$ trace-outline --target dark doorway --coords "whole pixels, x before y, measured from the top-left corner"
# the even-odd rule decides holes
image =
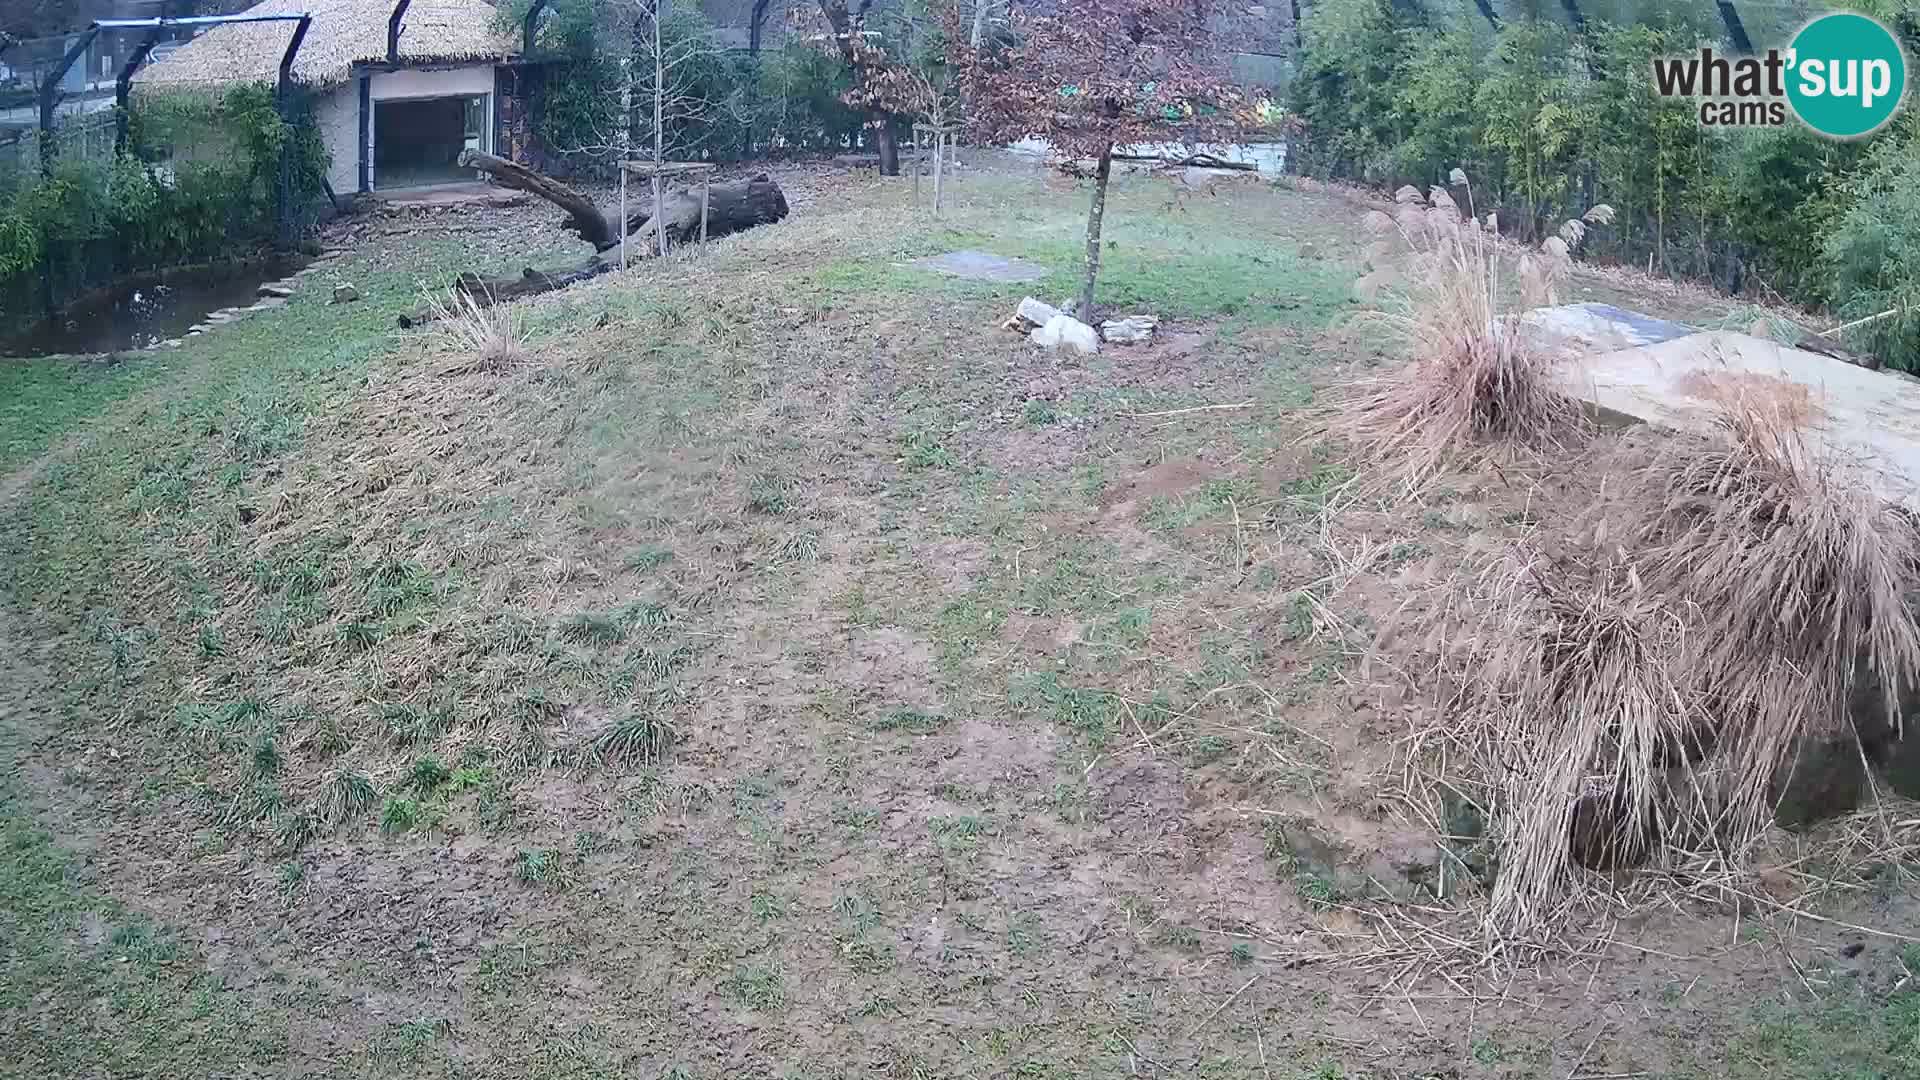
[[[484,96],[455,97],[391,100],[375,102],[374,133],[374,162],[375,186],[382,189],[437,184],[473,179],[473,171],[459,169],[457,159],[464,148],[486,149],[476,141],[482,128],[478,117],[485,117]]]

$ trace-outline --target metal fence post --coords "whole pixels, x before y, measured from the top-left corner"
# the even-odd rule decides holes
[[[291,38],[280,61],[276,89],[276,107],[281,120],[288,127],[287,136],[282,143],[279,167],[280,181],[278,187],[276,213],[276,238],[281,247],[291,246],[293,236],[292,205],[292,159],[294,142],[291,77],[292,66],[311,25],[311,15],[303,15],[296,24]]]

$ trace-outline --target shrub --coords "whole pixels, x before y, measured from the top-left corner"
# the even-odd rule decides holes
[[[1709,5],[1642,5],[1631,12],[1590,8],[1584,29],[1576,30],[1542,7],[1509,11],[1497,33],[1467,5],[1418,8],[1386,0],[1321,0],[1308,21],[1290,102],[1307,129],[1292,157],[1300,171],[1391,186],[1435,183],[1443,167],[1465,164],[1482,183],[1481,209],[1499,208],[1506,235],[1531,240],[1538,222],[1606,203],[1619,211],[1619,227],[1595,238],[1594,254],[1707,280],[1731,292],[1760,287],[1809,305],[1829,304],[1845,320],[1880,313],[1914,299],[1904,266],[1912,264],[1908,223],[1918,220],[1911,117],[1869,140],[1843,143],[1821,138],[1795,125],[1775,131],[1702,127],[1690,102],[1660,98],[1649,76],[1649,61],[1715,43],[1725,28]],[[1875,323],[1849,342],[1878,352],[1894,367],[1920,366],[1920,323],[1904,317]],[[1911,47],[1918,23],[1902,16],[1891,21]]]
[[[650,40],[644,48],[627,52],[628,37],[596,27],[593,5],[582,0],[560,0],[541,28],[541,46],[565,58],[551,64],[541,80],[534,108],[536,134],[550,151],[575,172],[607,174],[618,154],[623,89],[631,95],[628,141],[636,154],[652,146],[653,68]],[[662,140],[665,156],[671,159],[730,160],[746,155],[754,116],[755,77],[749,61],[718,45],[712,23],[695,5],[671,6],[661,24],[662,52],[674,62],[666,74]],[[502,17],[517,29],[526,0],[502,7]],[[622,59],[628,60],[631,86],[622,72]]]
[[[1844,204],[1819,250],[1827,271],[1826,294],[1834,298],[1834,311],[1844,320],[1863,319],[1896,309],[1899,315],[1877,320],[1848,339],[1877,353],[1888,365],[1905,370],[1920,370],[1920,273],[1920,127],[1909,118],[1900,130],[1886,135],[1873,147],[1858,177],[1840,191]]]
[[[865,118],[840,100],[852,83],[837,60],[819,50],[791,42],[779,52],[762,55],[758,77],[754,126],[758,139],[767,149],[789,153],[839,150],[858,144]]]
[[[1387,376],[1354,384],[1340,403],[1350,433],[1363,457],[1392,465],[1407,486],[1423,484],[1453,455],[1495,442],[1544,447],[1585,422],[1581,406],[1559,390],[1554,369],[1564,359],[1544,345],[1540,335],[1526,331],[1515,312],[1502,310],[1500,278],[1516,271],[1530,303],[1547,302],[1585,230],[1583,221],[1572,221],[1514,268],[1504,268],[1494,221],[1463,215],[1448,192],[1436,186],[1428,197],[1409,186],[1398,193],[1396,214],[1369,211],[1366,225],[1377,238],[1367,252],[1373,268],[1356,286],[1364,297],[1389,290],[1389,307],[1383,318],[1406,341],[1411,362]],[[1393,260],[1394,248],[1405,246],[1404,269]],[[1598,222],[1611,214],[1601,206],[1591,216]],[[1464,172],[1454,170],[1455,185],[1465,185]]]
[[[50,271],[59,290],[82,287],[126,271],[184,263],[231,254],[237,246],[266,240],[273,230],[283,147],[291,151],[292,200],[298,207],[319,194],[328,159],[320,137],[304,107],[291,124],[280,116],[271,87],[244,83],[217,94],[195,91],[142,96],[129,118],[129,152],[109,160],[70,156],[58,159],[50,175],[19,187],[0,207],[0,293],[14,288],[43,269]]]

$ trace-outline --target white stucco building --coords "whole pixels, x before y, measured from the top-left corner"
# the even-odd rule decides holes
[[[408,0],[401,9],[399,32],[390,51],[388,31],[397,0],[262,0],[250,13],[309,13],[313,22],[292,66],[293,81],[316,96],[315,117],[330,156],[328,181],[335,194],[422,186],[473,179],[475,174],[457,169],[456,160],[463,148],[494,152],[500,121],[500,98],[510,79],[517,43],[487,0]],[[216,26],[135,75],[135,93],[221,86],[239,82],[274,82],[293,27],[286,22]]]

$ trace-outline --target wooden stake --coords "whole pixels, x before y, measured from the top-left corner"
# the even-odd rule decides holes
[[[940,216],[942,207],[943,166],[944,162],[943,146],[947,137],[943,131],[936,129],[934,135],[935,141],[934,164],[934,215],[936,219]]]
[[[659,255],[664,256],[667,252],[667,241],[666,230],[663,223],[659,221],[663,208],[662,181],[657,170],[652,177],[652,189],[654,213],[653,222],[658,240],[657,251]]]
[[[702,173],[701,222],[701,240],[704,244],[708,238],[708,222],[710,199],[710,171]]]

